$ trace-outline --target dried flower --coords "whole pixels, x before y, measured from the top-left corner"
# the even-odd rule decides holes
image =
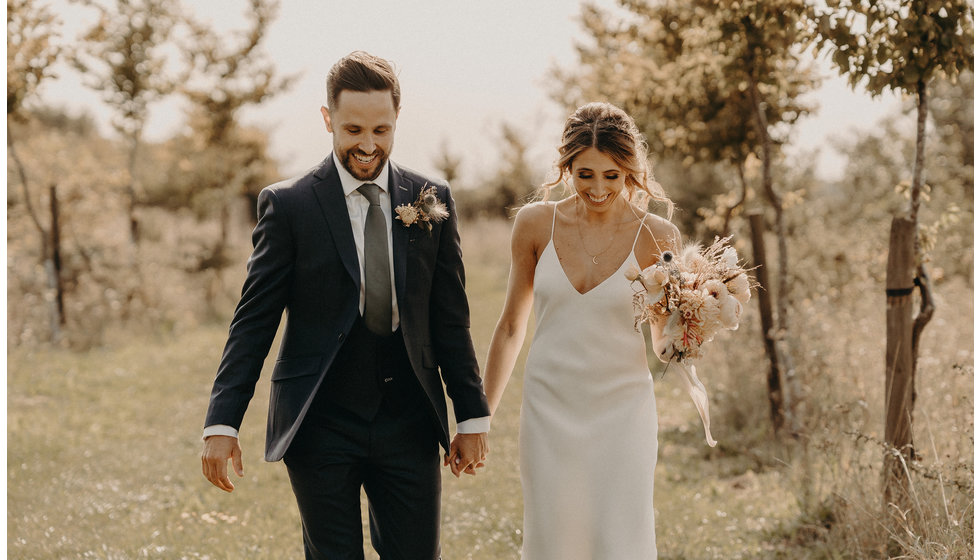
[[[703,283],[703,290],[711,297],[719,301],[724,296],[728,296],[728,290],[724,282],[718,279],[713,278]]]
[[[720,313],[719,318],[722,327],[728,329],[737,329],[742,308],[741,303],[732,296],[726,294],[726,296],[720,299],[719,306]]]
[[[626,278],[631,282],[632,282],[638,279],[641,272],[639,268],[636,264],[630,263],[625,273]]]
[[[726,247],[722,252],[721,257],[721,261],[730,268],[736,268],[738,265],[737,253],[733,247]]]
[[[644,271],[640,272],[639,279],[644,288],[649,291],[661,289],[668,282],[669,278],[667,271],[661,267],[651,267]]]
[[[410,205],[400,205],[395,208],[396,216],[407,227],[417,224],[427,231],[431,231],[433,223],[438,223],[449,217],[448,207],[437,197],[436,187],[423,187],[417,200]]]
[[[751,285],[746,274],[742,273],[732,278],[727,284],[728,290],[741,304],[747,304],[751,296]]]
[[[414,223],[418,219],[419,213],[417,209],[413,206],[407,205],[401,205],[395,208],[398,219],[407,225]]]

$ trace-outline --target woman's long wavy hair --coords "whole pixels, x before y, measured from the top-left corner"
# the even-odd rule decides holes
[[[650,199],[665,204],[668,220],[672,215],[674,206],[660,185],[653,178],[649,168],[646,142],[632,118],[620,108],[606,102],[592,102],[580,107],[566,120],[559,150],[559,157],[555,164],[559,176],[553,181],[542,185],[541,200],[547,200],[553,188],[565,182],[566,176],[570,175],[573,161],[580,153],[589,148],[595,148],[612,159],[626,174],[627,201],[645,211]]]

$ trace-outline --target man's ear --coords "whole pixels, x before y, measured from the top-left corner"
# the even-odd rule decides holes
[[[321,113],[323,117],[328,132],[333,133],[329,110],[326,106],[321,106]]]

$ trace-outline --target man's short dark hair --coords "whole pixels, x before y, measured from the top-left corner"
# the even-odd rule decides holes
[[[355,51],[341,59],[329,70],[326,81],[328,108],[335,109],[341,91],[348,90],[360,92],[381,91],[391,91],[394,107],[396,111],[400,108],[400,86],[392,64],[386,60],[363,51]]]

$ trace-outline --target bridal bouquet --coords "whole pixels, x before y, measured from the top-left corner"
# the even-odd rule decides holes
[[[634,288],[635,327],[638,331],[642,322],[650,322],[652,329],[665,320],[662,335],[667,342],[666,355],[671,360],[676,359],[682,367],[687,388],[700,413],[709,445],[713,446],[717,443],[711,437],[706,390],[698,378],[692,360],[700,357],[703,343],[711,341],[719,331],[737,329],[743,305],[749,301],[752,285],[745,268],[739,264],[735,250],[728,244],[730,237],[716,240],[706,248],[695,245],[688,246],[676,254],[664,251],[657,262],[641,271],[634,268],[626,273]]]

